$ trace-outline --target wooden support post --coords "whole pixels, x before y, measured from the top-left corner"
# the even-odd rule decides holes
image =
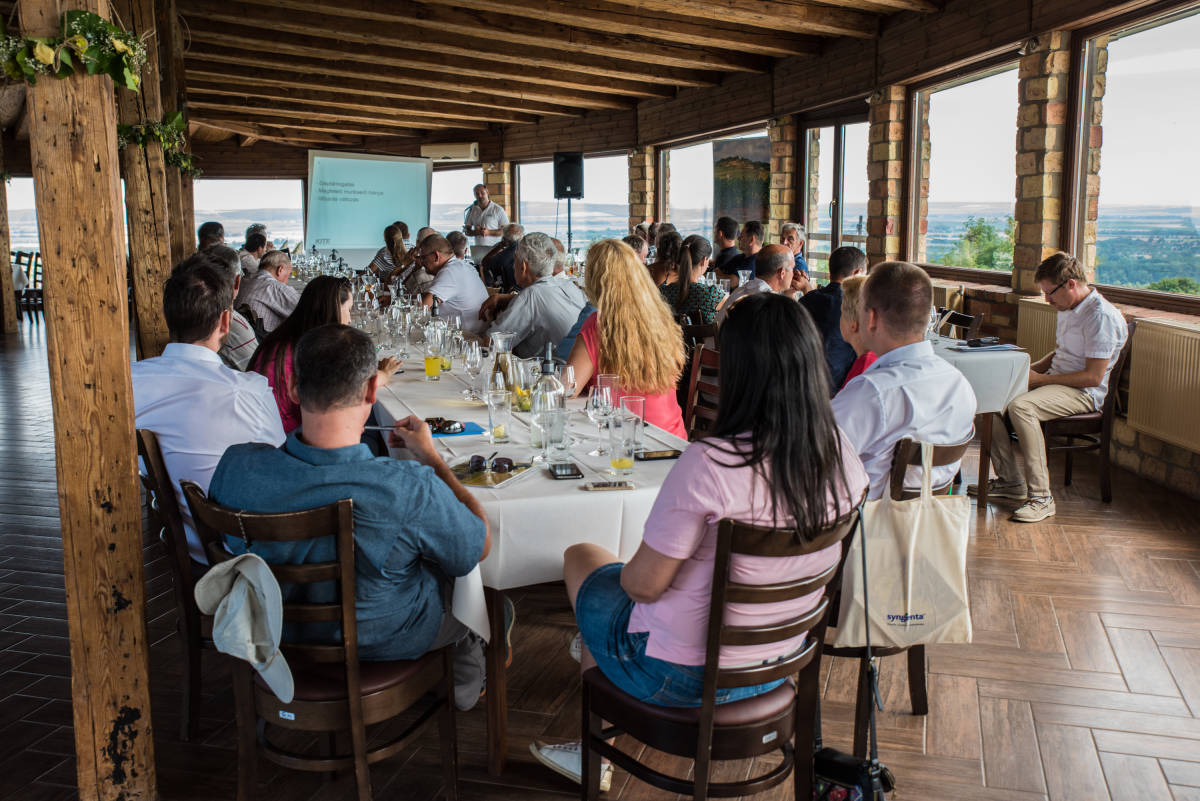
[[[6,185],[0,178],[0,319],[5,333],[16,332],[18,321],[10,251],[10,232],[8,216]],[[2,142],[0,145],[0,174],[3,173],[4,166]]]
[[[157,798],[150,706],[141,531],[141,505],[136,473],[125,270],[116,141],[114,86],[106,76],[79,73],[63,80],[45,77],[27,89],[32,163],[44,267],[46,336],[50,372],[69,633],[78,794],[83,801],[145,801]],[[61,9],[58,0],[23,0],[19,5],[23,32],[30,36],[55,36],[59,30]],[[109,17],[107,0],[78,0],[72,5]]]
[[[121,152],[120,157],[125,183],[126,212],[129,229],[129,255],[137,329],[137,350],[140,360],[160,355],[170,337],[162,312],[162,289],[174,263],[170,247],[166,170],[178,170],[165,164],[163,147],[156,141],[148,141],[144,148],[130,143]],[[141,92],[135,92],[120,88],[116,90],[119,123],[132,125],[162,119],[157,48],[152,44],[147,50],[147,59],[141,70]],[[118,18],[134,32],[141,35],[156,28],[153,0],[114,0],[113,6]]]
[[[186,85],[183,78],[184,72],[182,43],[175,0],[160,0],[155,3],[157,42],[161,80],[161,104],[164,112],[186,111]],[[192,179],[170,169],[166,175],[168,199],[171,263],[175,264],[193,253],[197,244],[196,239],[192,195]]]

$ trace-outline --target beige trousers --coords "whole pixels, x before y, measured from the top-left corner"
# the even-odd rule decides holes
[[[1017,435],[1019,445],[1025,464],[1026,481],[1030,498],[1051,496],[1045,442],[1039,422],[1095,410],[1091,398],[1084,390],[1060,385],[1046,385],[1034,389],[1014,399],[1005,410]],[[1000,415],[995,415],[993,421],[993,437],[991,447],[991,459],[994,471],[999,480],[1009,483],[1020,481],[1021,473],[1015,457],[1013,445]]]

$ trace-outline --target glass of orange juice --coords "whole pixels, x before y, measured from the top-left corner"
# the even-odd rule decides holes
[[[443,368],[443,340],[440,332],[431,327],[426,332],[425,353],[424,357],[425,381],[438,381]]]
[[[610,450],[609,454],[611,471],[620,477],[632,474],[634,466],[634,454],[636,442],[636,425],[639,419],[630,413],[618,411],[613,414],[609,421]]]

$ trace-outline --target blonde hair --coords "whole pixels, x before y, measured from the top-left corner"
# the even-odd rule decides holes
[[[841,318],[852,321],[857,319],[859,310],[862,286],[866,279],[864,275],[855,275],[842,280],[842,295]]]
[[[588,299],[598,308],[599,360],[595,371],[618,374],[623,390],[654,394],[675,390],[685,360],[681,329],[637,254],[630,246],[618,240],[609,239],[592,244],[587,253],[585,286]]]

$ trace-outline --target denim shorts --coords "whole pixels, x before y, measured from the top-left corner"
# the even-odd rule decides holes
[[[620,586],[620,573],[624,563],[612,563],[598,568],[585,579],[576,596],[577,623],[584,643],[605,676],[623,691],[642,702],[674,707],[700,707],[704,678],[704,665],[684,666],[651,657],[645,654],[648,632],[630,633],[628,629],[633,602]],[[720,704],[752,697],[773,689],[784,682],[780,680],[750,687],[718,688],[715,702]]]

